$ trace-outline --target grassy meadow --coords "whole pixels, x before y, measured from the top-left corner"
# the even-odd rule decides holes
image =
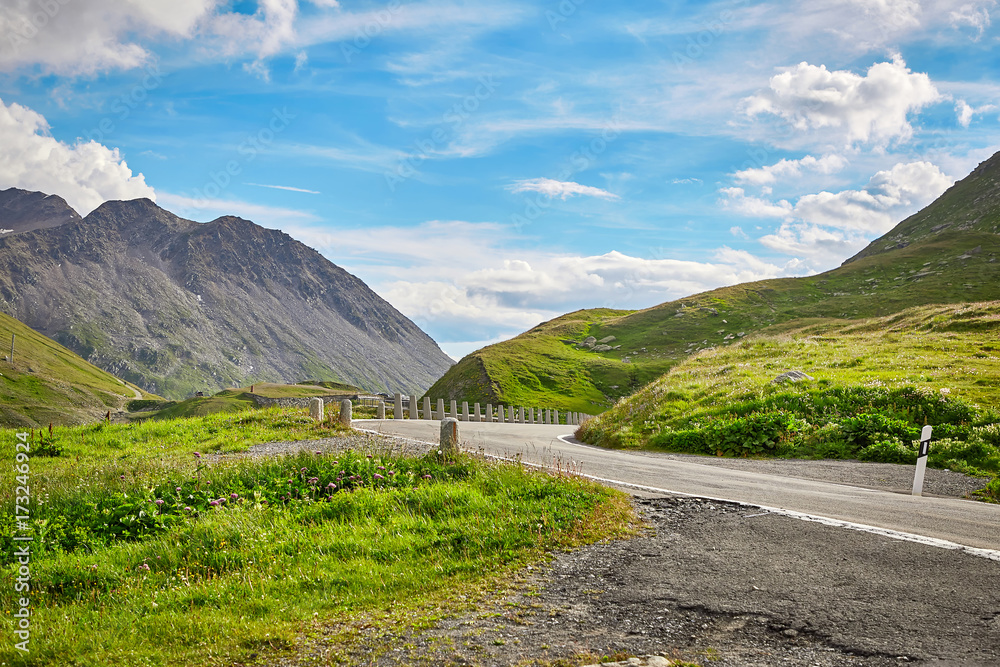
[[[13,585],[17,570],[14,535],[23,534],[16,518],[15,465],[29,475],[31,551],[30,563],[31,635],[28,654],[6,642],[0,649],[0,663],[11,665],[229,665],[282,655],[325,627],[341,628],[345,660],[350,650],[351,624],[376,615],[389,625],[420,627],[464,603],[502,587],[516,568],[544,557],[544,552],[629,532],[634,515],[621,494],[583,481],[462,456],[405,458],[377,449],[303,453],[274,457],[217,457],[215,453],[238,452],[260,442],[351,436],[333,422],[315,423],[301,409],[271,409],[161,421],[64,427],[30,433],[30,452],[20,462],[15,454],[16,430],[0,431],[10,482],[1,488],[5,586],[0,591],[5,635],[13,637],[18,596]]]

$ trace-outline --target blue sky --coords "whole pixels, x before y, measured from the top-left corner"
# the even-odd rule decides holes
[[[289,233],[360,277],[456,357],[568,311],[586,307],[640,308],[726,284],[832,269],[1000,149],[1000,102],[995,1],[835,0],[820,2],[598,2],[267,0],[262,2],[201,0],[0,0],[0,189],[12,186],[60,194],[84,215],[105,200],[148,196],[176,214],[203,222],[231,213]]]

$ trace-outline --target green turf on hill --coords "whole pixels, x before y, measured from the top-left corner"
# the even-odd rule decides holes
[[[751,336],[732,346],[703,351],[676,365],[671,371],[581,427],[577,436],[590,443],[608,447],[641,448],[729,456],[781,456],[815,458],[847,458],[898,463],[914,463],[919,429],[927,423],[935,428],[930,464],[967,472],[1000,473],[1000,301],[912,308],[893,315],[861,320],[815,320],[781,334]],[[805,372],[811,379],[775,382],[780,375],[790,370]],[[1000,500],[1000,483],[993,483],[993,498]]]
[[[108,411],[117,412],[129,400],[152,396],[94,366],[56,342],[42,335],[7,315],[0,314],[0,417],[0,426],[29,427],[83,423],[96,420]],[[8,359],[12,333],[15,337],[13,365]]]
[[[909,218],[840,267],[816,276],[768,280],[721,288],[639,311],[581,310],[542,324],[511,340],[484,348],[465,357],[426,392],[429,397],[485,402],[536,405],[597,414],[700,351],[728,347],[749,336],[775,335],[826,319],[853,320],[890,315],[914,306],[989,301],[1000,297],[1000,153],[989,160],[923,210]],[[590,335],[599,340],[612,336],[615,349],[597,352],[576,347]]]

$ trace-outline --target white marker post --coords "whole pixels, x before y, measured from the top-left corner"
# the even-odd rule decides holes
[[[924,477],[929,451],[929,445],[931,440],[932,428],[930,425],[925,425],[921,431],[920,444],[912,490],[912,495],[917,496],[921,496]]]

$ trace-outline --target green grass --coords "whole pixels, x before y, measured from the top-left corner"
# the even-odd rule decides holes
[[[417,459],[350,453],[210,461],[192,452],[240,449],[261,440],[315,437],[328,427],[309,424],[302,411],[272,410],[163,422],[56,429],[53,438],[66,451],[63,456],[30,458],[34,541],[31,560],[32,638],[27,657],[7,642],[0,648],[0,661],[13,665],[188,665],[230,665],[294,650],[306,635],[324,626],[344,627],[368,616],[389,615],[394,623],[421,625],[447,612],[459,593],[473,596],[502,583],[517,567],[543,557],[546,551],[629,532],[633,515],[621,494],[581,481],[463,457],[451,461],[434,456]],[[1,491],[5,581],[13,580],[13,480]],[[13,470],[14,431],[0,432],[6,469]],[[3,609],[15,610],[15,592],[10,585],[0,592]],[[3,631],[10,637],[14,624],[9,613],[3,616]]]
[[[670,372],[579,429],[583,440],[608,447],[645,448],[735,456],[796,456],[814,458],[852,458],[903,463],[915,460],[914,441],[921,426],[928,423],[936,428],[930,464],[968,472],[995,475],[1000,472],[1000,437],[996,436],[1000,390],[1000,302],[915,308],[887,317],[850,321],[818,320],[779,335],[753,337],[731,346],[702,352],[677,365]],[[815,378],[811,381],[776,384],[771,380],[787,370],[800,370]]]
[[[0,359],[9,355],[11,335],[15,336],[14,364],[0,360],[0,426],[37,427],[50,424],[81,423],[94,420],[109,410],[116,411],[127,401],[133,399],[137,388],[99,369],[61,345],[4,314],[0,314]],[[143,397],[153,396],[140,391]]]

